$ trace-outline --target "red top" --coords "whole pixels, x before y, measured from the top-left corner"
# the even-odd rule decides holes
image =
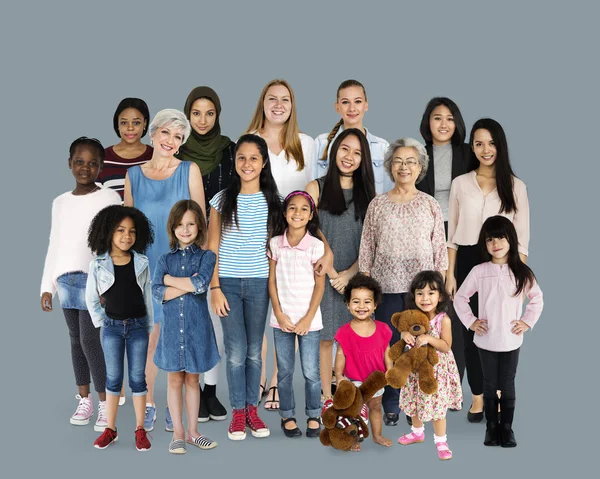
[[[141,165],[152,159],[153,149],[151,146],[146,146],[145,152],[139,157],[131,159],[126,159],[121,157],[115,153],[112,146],[105,149],[105,157],[104,166],[98,177],[98,182],[118,192],[123,200],[124,190],[125,176],[129,168],[136,165]]]
[[[385,363],[384,359],[386,350],[392,337],[392,332],[389,326],[382,322],[375,320],[376,328],[374,333],[368,337],[359,336],[348,323],[340,327],[335,335],[335,339],[341,347],[344,353],[345,359],[345,365],[344,374],[348,379],[362,382],[373,372],[377,370],[384,372],[386,371]]]

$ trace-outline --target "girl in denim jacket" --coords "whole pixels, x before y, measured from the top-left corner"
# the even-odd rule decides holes
[[[186,452],[186,443],[205,449],[213,449],[217,444],[199,433],[197,428],[200,400],[199,375],[213,368],[220,360],[214,331],[207,304],[207,293],[216,262],[216,254],[202,248],[207,236],[206,222],[199,204],[192,200],[179,200],[171,209],[167,223],[167,229],[171,251],[159,257],[153,276],[152,292],[155,302],[162,306],[163,320],[160,324],[160,334],[153,361],[159,368],[168,372],[167,400],[173,426],[173,437],[169,447],[169,453],[182,454]],[[182,390],[185,385],[185,404],[188,427],[185,435],[183,424]]]
[[[144,214],[136,208],[114,205],[101,210],[93,220],[89,229],[88,244],[91,250],[98,255],[90,264],[86,290],[86,301],[94,326],[101,327],[102,339],[106,368],[107,426],[94,443],[95,448],[104,449],[117,440],[116,419],[120,394],[123,382],[125,351],[127,356],[129,384],[132,390],[133,402],[136,418],[135,444],[138,451],[148,450],[151,446],[144,429],[145,404],[147,391],[145,371],[149,334],[153,326],[153,316],[150,275],[147,257],[142,254],[154,239],[152,227]]]

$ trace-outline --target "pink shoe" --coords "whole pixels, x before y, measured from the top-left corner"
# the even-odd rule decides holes
[[[440,442],[435,444],[436,448],[437,448],[438,456],[440,460],[448,460],[452,458],[452,452],[449,448],[447,443],[445,442]]]
[[[398,443],[402,445],[408,445],[416,443],[420,443],[424,442],[424,437],[425,439],[424,433],[420,434],[421,435],[416,434],[413,432],[410,433],[402,436],[398,439]]]
[[[91,393],[86,397],[81,397],[79,394],[75,397],[80,400],[78,406],[75,412],[70,419],[70,423],[74,425],[87,425],[94,412]]]

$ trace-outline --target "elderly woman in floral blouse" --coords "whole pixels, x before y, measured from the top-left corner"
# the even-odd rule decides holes
[[[411,280],[421,270],[438,270],[445,276],[448,265],[443,218],[440,206],[434,198],[418,190],[415,185],[425,177],[429,161],[424,145],[411,138],[402,138],[390,144],[384,160],[384,167],[395,184],[393,189],[375,198],[369,205],[364,222],[359,257],[359,271],[369,275],[378,280],[384,293],[382,302],[377,311],[377,319],[387,322],[391,326],[391,315],[407,308],[405,302]],[[399,391],[387,386],[383,398],[386,425],[396,425],[399,415]],[[391,345],[400,339],[399,332],[392,327],[393,334]]]

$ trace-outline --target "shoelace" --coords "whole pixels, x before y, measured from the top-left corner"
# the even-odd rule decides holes
[[[251,428],[255,431],[261,429],[266,429],[267,427],[265,423],[261,420],[257,413],[256,407],[249,407],[247,410],[247,419],[250,424]]]
[[[82,415],[83,416],[87,417],[91,415],[93,410],[92,406],[91,401],[88,400],[88,398],[84,398],[77,394],[76,398],[79,399],[79,403],[75,413],[74,416]]]
[[[97,418],[98,422],[106,422],[106,406],[105,402],[99,402],[98,409],[98,416]]]
[[[236,431],[245,430],[246,424],[246,417],[243,410],[234,410],[231,424],[229,430],[232,431]]]
[[[136,429],[135,433],[136,439],[136,443],[142,442],[144,441],[150,444],[148,439],[147,436],[153,437],[147,432],[142,428],[138,428],[140,429]]]

